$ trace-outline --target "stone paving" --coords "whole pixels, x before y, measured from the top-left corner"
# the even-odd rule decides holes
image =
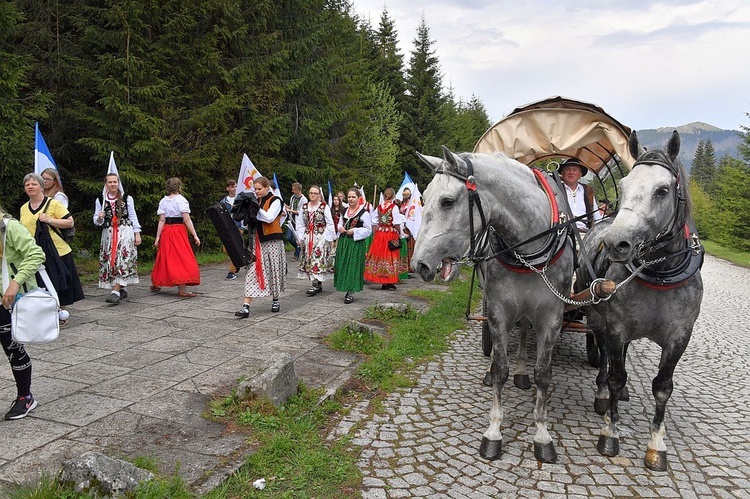
[[[237,319],[233,314],[241,306],[244,272],[235,281],[225,281],[226,264],[201,267],[202,285],[190,289],[200,296],[190,299],[178,298],[175,288],[151,293],[147,275],[139,285],[130,286],[128,299],[115,307],[104,302],[108,292],[89,285],[85,290],[86,299],[71,306],[71,319],[56,342],[27,347],[33,362],[32,390],[39,405],[28,417],[15,421],[0,420],[0,497],[3,482],[33,481],[43,473],[56,474],[63,461],[94,450],[116,458],[155,457],[161,472],[170,474],[176,471],[197,493],[208,491],[241,464],[248,449],[244,436],[203,417],[212,399],[228,395],[241,377],[250,378],[263,370],[274,353],[288,353],[293,357],[296,374],[305,385],[332,393],[352,375],[361,358],[350,353],[331,350],[324,342],[326,336],[365,314],[366,308],[379,303],[399,301],[421,309],[425,302],[405,295],[408,289],[426,286],[420,279],[409,279],[393,291],[381,291],[378,285],[366,285],[364,292],[356,294],[354,303],[345,306],[342,293],[334,291],[331,282],[324,282],[324,292],[312,298],[305,296],[309,281],[296,278],[296,266],[290,260],[286,291],[281,295],[281,313],[270,312],[270,298],[253,300],[250,319]],[[0,368],[0,402],[10,405],[17,393],[7,359]]]
[[[649,424],[654,412],[649,382],[656,373],[660,349],[646,340],[634,342],[629,350],[628,365],[630,401],[621,403],[620,456],[609,458],[598,455],[596,444],[603,419],[592,410],[596,370],[586,363],[584,334],[565,333],[554,354],[555,384],[550,403],[550,429],[558,454],[557,464],[540,464],[533,458],[533,390],[523,391],[508,383],[504,390],[503,457],[491,463],[477,456],[480,439],[487,426],[492,393],[480,382],[489,360],[481,354],[481,329],[477,324],[457,333],[449,351],[415,370],[416,386],[388,396],[376,416],[361,420],[368,409],[365,402],[356,407],[339,426],[337,434],[352,432],[354,445],[361,446],[359,465],[364,475],[363,497],[367,499],[418,497],[483,498],[621,497],[750,498],[750,421],[748,371],[750,367],[750,271],[708,256],[703,269],[705,291],[702,309],[689,346],[675,372],[675,389],[667,409],[668,472],[651,472],[643,466]],[[534,349],[532,333],[529,348]]]

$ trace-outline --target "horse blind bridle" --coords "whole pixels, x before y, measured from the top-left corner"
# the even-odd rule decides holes
[[[670,220],[651,242],[647,241],[639,245],[632,260],[626,266],[632,275],[621,285],[636,277],[642,284],[648,287],[664,290],[681,286],[702,267],[705,250],[701,244],[695,227],[680,218],[687,208],[687,197],[681,184],[680,171],[676,164],[668,159],[667,155],[662,151],[656,150],[646,152],[640,155],[633,168],[643,164],[653,164],[666,169],[676,180],[676,186],[674,198],[674,213]],[[686,241],[685,248],[650,261],[644,261],[645,255],[655,252],[665,247],[678,237],[683,237]],[[649,267],[680,256],[684,258],[668,269],[657,270]]]

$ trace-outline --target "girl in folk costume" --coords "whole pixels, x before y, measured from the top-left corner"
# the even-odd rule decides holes
[[[158,249],[151,276],[151,291],[159,291],[161,287],[165,286],[169,287],[178,286],[178,297],[196,297],[195,293],[187,291],[186,286],[200,285],[200,271],[194,254],[187,236],[188,230],[193,237],[195,244],[199,246],[200,242],[190,216],[190,208],[187,199],[181,195],[181,182],[179,178],[174,177],[167,179],[166,186],[167,195],[160,201],[157,213],[159,220],[154,246]]]
[[[399,274],[402,270],[402,263],[400,257],[400,247],[392,249],[389,245],[390,241],[399,241],[401,234],[401,227],[403,220],[398,207],[393,201],[395,194],[394,188],[387,188],[383,193],[384,201],[376,208],[377,226],[372,243],[368,252],[366,259],[364,278],[369,281],[382,284],[381,289],[396,289],[395,283],[399,281]]]
[[[284,206],[283,200],[272,193],[269,179],[261,176],[254,180],[254,188],[260,207],[257,214],[257,225],[255,231],[255,237],[251,238],[255,244],[254,254],[256,258],[252,268],[248,270],[245,283],[243,306],[239,311],[235,312],[235,316],[242,318],[248,318],[250,305],[254,297],[272,296],[271,312],[280,312],[279,295],[285,288],[286,262],[281,218]]]
[[[331,248],[332,254],[335,256],[337,252],[338,240],[338,231],[339,223],[343,215],[346,210],[346,205],[344,200],[343,202],[340,196],[336,195],[331,198],[332,205],[331,206],[331,214],[333,221],[334,227],[336,231],[337,239],[331,243]]]
[[[338,226],[339,239],[337,251],[336,266],[334,277],[334,288],[345,293],[344,303],[349,304],[353,302],[353,293],[363,291],[364,281],[363,275],[365,266],[365,258],[367,250],[366,240],[372,232],[371,218],[369,212],[364,205],[359,205],[359,189],[352,187],[347,192],[348,207],[341,216]]]
[[[110,296],[106,299],[106,303],[119,304],[121,300],[127,298],[127,285],[139,282],[137,266],[137,248],[141,243],[141,229],[134,206],[134,202],[131,196],[125,197],[120,190],[120,180],[118,174],[110,173],[105,176],[105,188],[104,205],[97,199],[93,221],[96,226],[103,227],[101,238],[99,257],[99,287],[105,289],[112,289]]]
[[[331,251],[331,244],[336,238],[336,230],[334,226],[330,208],[322,199],[321,189],[314,185],[309,188],[309,202],[304,205],[296,221],[296,232],[305,254],[300,257],[299,272],[299,277],[303,278],[305,274],[311,281],[311,287],[307,292],[307,296],[314,296],[322,291],[322,281],[332,278],[334,262],[333,255]]]

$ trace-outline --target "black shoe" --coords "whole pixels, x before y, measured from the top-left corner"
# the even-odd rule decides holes
[[[120,290],[120,299],[123,300],[127,298],[128,296],[127,288],[123,287]]]
[[[20,397],[16,399],[10,409],[5,415],[5,420],[14,420],[26,417],[37,405],[37,403],[33,397],[33,394],[26,397]]]
[[[346,304],[350,304],[354,301],[353,299],[353,295],[350,293],[346,293],[344,300],[345,305]]]
[[[114,293],[110,293],[109,297],[105,300],[108,303],[118,305],[121,299],[121,297],[120,296]]]
[[[280,311],[280,303],[278,299],[272,301],[272,305],[271,310],[273,313],[276,313]]]
[[[237,277],[235,273],[229,272],[225,278],[225,280],[235,280]]]
[[[249,306],[247,305],[243,305],[243,307],[234,314],[236,317],[243,318],[248,318],[249,316]]]

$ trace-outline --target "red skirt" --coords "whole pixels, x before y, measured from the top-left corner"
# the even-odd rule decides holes
[[[166,224],[163,228],[151,277],[152,285],[160,287],[171,287],[179,285],[195,286],[200,284],[200,271],[195,257],[187,236],[187,227],[183,224]]]
[[[400,256],[400,249],[392,250],[388,247],[389,240],[399,240],[399,235],[396,231],[388,230],[382,231],[378,230],[375,234],[366,258],[364,277],[369,282],[385,284],[394,284],[399,282],[399,275],[402,271],[402,262]]]

